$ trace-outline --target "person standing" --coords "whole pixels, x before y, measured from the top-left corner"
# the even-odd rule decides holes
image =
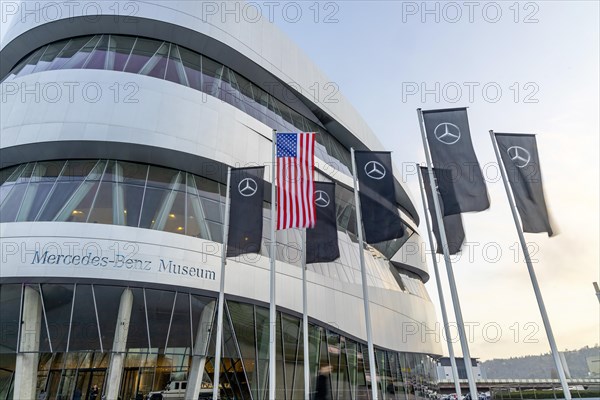
[[[97,400],[98,398],[99,392],[98,385],[94,385],[91,390],[90,393],[89,399],[92,400]]]
[[[327,364],[320,367],[316,383],[316,390],[314,400],[331,400],[331,388],[329,376],[333,368]]]

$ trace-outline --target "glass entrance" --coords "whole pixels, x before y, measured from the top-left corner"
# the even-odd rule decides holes
[[[51,370],[48,381],[48,399],[63,400],[69,399],[78,400],[94,400],[91,396],[93,386],[97,384],[99,391],[98,400],[101,398],[101,390],[104,385],[106,374],[106,369],[82,369],[78,370]]]
[[[100,388],[104,387],[104,383],[106,375],[106,370],[98,370],[89,369],[85,370],[79,370],[73,394],[73,400],[92,400],[92,388],[96,385],[98,386],[99,390],[98,400],[100,399],[101,395]]]
[[[98,385],[98,393],[97,400],[100,400],[105,383],[108,360],[108,353],[81,352],[67,353],[66,358],[64,353],[56,353],[53,355],[47,355],[40,363],[49,367],[44,374],[44,369],[41,369],[42,373],[38,374],[38,385],[40,389],[45,388],[48,400],[93,400],[91,396],[91,389],[94,385]]]
[[[144,398],[144,395],[152,390],[152,383],[154,372],[154,368],[141,368],[126,368],[124,369],[122,382],[120,390],[120,398],[123,400],[140,400]]]

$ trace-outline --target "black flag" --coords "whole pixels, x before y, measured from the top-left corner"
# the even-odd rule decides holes
[[[260,252],[262,235],[263,221],[263,200],[265,183],[263,179],[264,173],[264,167],[253,167],[249,168],[241,168],[231,169],[230,206],[230,211],[229,230],[226,257],[234,257],[243,254]]]
[[[460,251],[465,238],[461,214],[454,214],[452,215],[443,216],[443,222],[448,244],[449,254],[455,254]],[[431,216],[433,232],[437,243],[437,253],[442,255],[443,251],[441,244],[441,240],[439,227],[435,212],[434,200],[432,194],[428,169],[425,167],[420,167],[426,194],[429,211]],[[441,197],[438,192],[438,194],[442,216],[444,208]],[[435,179],[438,180],[437,175],[442,171],[434,170]]]
[[[529,134],[517,134],[495,133],[499,151],[508,177],[523,226],[523,231],[532,233],[547,232],[549,236],[553,235],[544,195],[539,159],[535,135]]]
[[[330,262],[336,260],[340,255],[338,244],[335,197],[335,184],[326,182],[315,182],[315,188],[316,222],[314,228],[306,230],[306,263]]]
[[[448,172],[439,175],[438,180],[439,191],[444,203],[444,215],[449,215],[472,211],[482,211],[490,207],[486,185],[472,144],[466,108],[423,111],[423,119],[434,167]]]
[[[396,203],[394,181],[390,152],[355,151],[357,174],[357,179],[360,185],[359,189],[362,216],[366,242],[372,244],[402,237],[405,232],[401,221]]]

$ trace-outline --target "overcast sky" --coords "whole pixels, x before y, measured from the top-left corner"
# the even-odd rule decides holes
[[[476,152],[487,176],[491,207],[488,211],[465,215],[464,220],[469,245],[454,265],[464,319],[471,328],[471,355],[483,359],[545,353],[549,348],[501,181],[498,176],[488,131],[537,133],[547,202],[561,233],[552,239],[543,234],[525,234],[534,252],[535,267],[559,348],[563,350],[598,344],[600,334],[599,305],[592,286],[592,281],[599,281],[599,12],[598,2],[429,2],[425,11],[422,2],[374,1],[307,2],[271,2],[272,18],[310,57],[328,76],[333,86],[319,83],[324,97],[336,86],[360,113],[393,156],[398,167],[425,161],[415,110],[418,106],[424,109],[468,106],[472,137]],[[422,216],[416,175],[406,174],[400,178],[405,181]],[[434,279],[426,285],[441,318]],[[446,301],[451,309],[445,270],[442,270]],[[2,24],[2,37],[7,24]],[[454,348],[460,353],[457,340]]]
[[[525,234],[535,252],[535,268],[559,349],[573,349],[599,343],[599,305],[591,283],[599,280],[599,13],[598,2],[473,2],[470,7],[464,3],[429,2],[425,13],[422,2],[370,1],[346,1],[319,4],[320,14],[315,24],[313,3],[302,3],[305,18],[292,24],[294,13],[276,22],[294,39],[340,88],[341,92],[356,108],[388,149],[392,150],[395,164],[425,162],[415,108],[427,109],[467,106],[475,150],[487,176],[491,207],[488,211],[464,215],[465,228],[472,255],[464,251],[454,268],[464,318],[472,327],[471,355],[483,359],[545,353],[549,348],[514,226],[503,185],[499,179],[488,131],[537,133],[547,203],[561,233],[552,239],[543,234]],[[411,191],[417,207],[422,210],[416,176],[407,174],[403,178]],[[439,303],[434,279],[426,285],[439,311]],[[444,297],[450,306],[450,295],[447,289]],[[423,89],[431,91],[423,99]],[[444,288],[448,288],[444,269]],[[425,238],[424,221],[420,227]],[[518,250],[520,261],[514,262]]]

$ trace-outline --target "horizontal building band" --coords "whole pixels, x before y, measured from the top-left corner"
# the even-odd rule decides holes
[[[95,69],[119,71],[150,76],[184,85],[218,98],[236,107],[269,126],[280,131],[294,131],[317,132],[317,144],[316,155],[326,161],[334,161],[330,165],[338,167],[341,172],[350,175],[350,153],[320,125],[316,124],[233,70],[207,57],[175,44],[148,38],[116,35],[92,35],[58,41],[44,46],[29,54],[12,70],[7,79],[24,76],[29,74],[58,69]],[[288,103],[300,105],[301,101],[296,97],[286,99]],[[286,92],[287,97],[294,96]]]

